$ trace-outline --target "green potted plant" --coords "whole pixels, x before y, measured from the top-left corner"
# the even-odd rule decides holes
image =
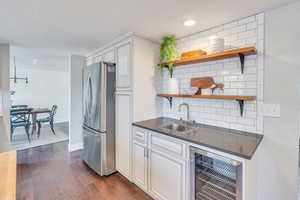
[[[163,36],[162,42],[160,48],[160,64],[159,66],[162,73],[164,67],[166,66],[168,69],[169,74],[170,78],[168,81],[167,85],[167,89],[166,93],[173,94],[178,94],[179,92],[178,82],[176,78],[173,78],[174,65],[173,63],[178,57],[178,52],[175,44],[176,40],[175,36],[165,36],[164,38]]]

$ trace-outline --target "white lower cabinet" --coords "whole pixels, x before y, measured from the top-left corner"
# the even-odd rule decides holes
[[[148,172],[147,161],[148,163],[147,154],[147,147],[144,146],[138,143],[134,142],[133,145],[133,180],[135,184],[145,191],[149,190],[148,189],[148,177],[147,170]]]
[[[164,200],[183,200],[185,195],[184,191],[185,189],[185,162],[180,160],[176,160],[172,158],[159,153],[152,150],[150,150],[149,157],[149,191],[150,195],[151,195],[157,199]]]
[[[175,156],[168,155],[165,151],[161,151],[157,148],[151,148],[150,141],[144,144],[139,141],[134,137],[132,146],[133,150],[132,154],[133,160],[133,182],[142,189],[150,195],[157,200],[186,200],[186,161],[183,157],[182,159]],[[139,134],[143,131],[151,138],[151,133],[145,130],[138,128],[134,128],[134,135]],[[162,139],[166,140],[166,144],[170,143],[171,144],[174,140],[167,141],[169,137],[165,137]]]

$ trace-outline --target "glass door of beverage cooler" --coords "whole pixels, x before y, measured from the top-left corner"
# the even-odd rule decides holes
[[[190,151],[191,155],[191,176],[192,200],[242,200],[242,163],[238,161],[234,160],[212,153],[202,150],[198,148],[191,147]]]

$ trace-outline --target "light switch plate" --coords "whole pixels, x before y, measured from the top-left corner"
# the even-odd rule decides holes
[[[2,112],[3,106],[3,100],[1,90],[0,92],[0,116],[3,116],[3,110]]]
[[[263,116],[272,117],[280,117],[280,104],[262,104],[261,107],[260,113],[261,112]]]

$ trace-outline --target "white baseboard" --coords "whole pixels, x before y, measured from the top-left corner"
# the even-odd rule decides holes
[[[79,143],[71,144],[69,142],[69,152],[73,152],[74,151],[83,149],[83,143]]]

